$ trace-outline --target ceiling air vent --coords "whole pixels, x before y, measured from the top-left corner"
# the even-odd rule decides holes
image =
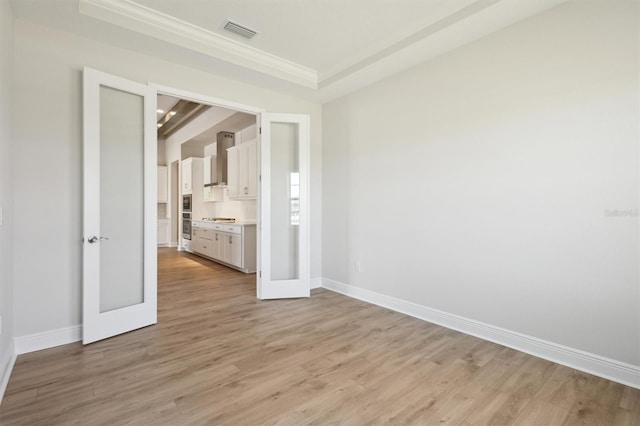
[[[224,29],[230,32],[240,36],[247,39],[252,39],[257,33],[257,32],[248,28],[238,24],[228,20],[224,26]]]

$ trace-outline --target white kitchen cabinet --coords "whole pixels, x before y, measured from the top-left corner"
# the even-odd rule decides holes
[[[202,171],[203,167],[203,158],[190,157],[182,161],[181,166],[182,171],[181,176],[182,180],[181,185],[182,195],[191,194],[192,196],[192,217],[197,218],[202,217],[204,209],[203,196],[204,188],[203,183],[203,175]]]
[[[225,234],[219,232],[213,231],[212,246],[210,257],[214,259],[221,260],[223,259]]]
[[[255,199],[257,192],[257,143],[254,139],[253,141],[246,142],[228,149],[228,194],[230,198],[239,199]]]
[[[195,221],[192,224],[192,232],[191,247],[193,252],[197,254],[205,255],[210,257],[213,253],[213,231],[199,222]]]
[[[227,160],[228,165],[227,168],[228,174],[227,178],[228,192],[228,198],[238,198],[238,188],[239,184],[238,175],[238,146],[233,147],[228,149],[227,152],[228,153]]]
[[[232,234],[226,234],[224,239],[223,248],[223,261],[234,266],[238,267],[242,267],[242,243],[241,236]]]
[[[216,176],[216,166],[215,162],[216,158],[215,156],[205,156],[203,159],[203,184],[206,185],[215,182]]]
[[[191,248],[194,253],[227,265],[246,273],[251,273],[256,271],[256,225],[221,224],[197,221],[193,221]]]
[[[157,166],[157,203],[168,203],[168,166]]]
[[[198,181],[202,182],[202,167],[201,158],[189,158],[182,160],[181,167],[182,171],[181,174],[182,182],[181,187],[183,195],[193,194],[195,185],[197,185]]]
[[[196,226],[192,223],[191,244],[190,243],[191,248],[194,252],[198,253],[202,252],[199,241],[199,230],[197,226]]]
[[[192,253],[192,247],[191,240],[183,238],[181,238],[182,240],[182,246],[185,252],[186,251]]]
[[[158,220],[157,225],[157,246],[170,246],[170,220]]]
[[[250,141],[257,139],[257,123],[247,127],[235,133],[235,144],[238,145]]]

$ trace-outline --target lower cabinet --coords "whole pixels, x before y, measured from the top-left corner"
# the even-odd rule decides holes
[[[239,235],[228,234],[224,236],[223,253],[223,261],[230,264],[238,267],[242,267],[242,241]]]
[[[168,219],[162,219],[157,221],[157,246],[170,246],[170,223]]]
[[[256,271],[256,225],[219,224],[197,221],[193,221],[192,228],[192,235],[191,248],[194,253],[225,264],[246,273],[252,273]]]

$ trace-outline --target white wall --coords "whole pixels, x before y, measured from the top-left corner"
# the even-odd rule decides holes
[[[20,212],[14,226],[20,230],[20,239],[15,239],[14,250],[16,336],[81,324],[81,190],[82,148],[81,69],[87,66],[137,81],[154,83],[267,109],[276,112],[310,113],[312,124],[312,142],[314,207],[318,214],[313,217],[312,275],[320,275],[320,157],[321,109],[319,105],[185,67],[23,21],[17,20],[15,24],[15,194],[15,209]]]
[[[613,1],[605,2],[571,2],[520,23],[323,107],[323,277],[631,364],[640,365],[640,303],[638,265],[638,153],[639,133],[638,2]],[[609,217],[605,212],[617,209],[632,212],[626,217]],[[355,262],[361,262],[361,272],[356,272]]]
[[[9,1],[0,1],[0,146],[0,207],[2,211],[2,225],[0,225],[0,315],[2,319],[2,327],[0,331],[0,382],[5,369],[6,365],[13,353],[12,345],[13,339],[13,317],[12,300],[13,276],[12,271],[13,253],[12,249],[13,239],[13,164],[12,160],[13,134],[12,130],[13,90],[13,17]]]

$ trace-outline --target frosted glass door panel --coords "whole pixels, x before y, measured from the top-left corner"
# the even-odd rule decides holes
[[[258,240],[260,249],[257,254],[260,271],[258,275],[257,297],[263,299],[310,297],[309,201],[309,181],[308,176],[310,131],[309,116],[298,114],[264,113],[261,116],[261,131],[258,146],[260,173],[258,201],[258,209],[260,221]]]
[[[85,67],[83,71],[83,203],[82,310],[82,342],[87,344],[157,323],[157,132],[156,120],[157,92],[147,85]]]
[[[270,202],[271,214],[271,254],[271,280],[290,280],[299,278],[299,176],[299,154],[298,125],[294,123],[281,123],[273,122],[271,126],[270,168],[271,172],[271,198]]]
[[[101,86],[100,91],[100,201],[101,235],[108,238],[100,242],[100,312],[105,312],[137,304],[144,303],[144,97],[139,95]]]

